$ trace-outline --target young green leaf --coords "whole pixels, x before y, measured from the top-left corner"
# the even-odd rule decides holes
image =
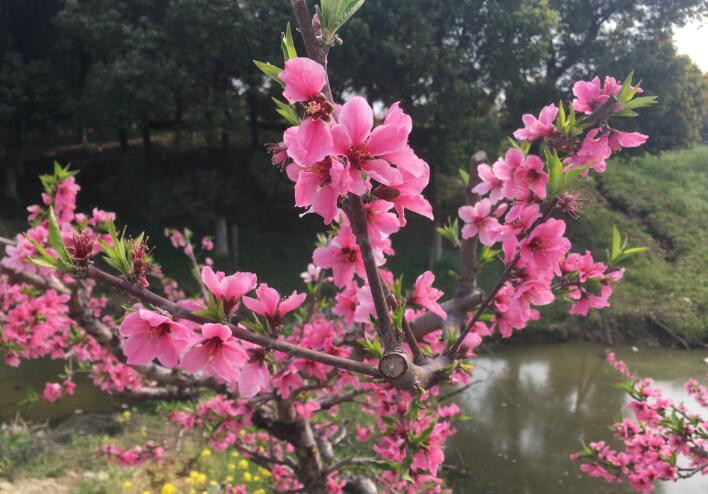
[[[285,103],[275,98],[272,98],[276,105],[276,112],[282,116],[289,123],[293,125],[300,125],[300,119],[295,110],[292,106]]]
[[[252,60],[259,70],[260,70],[267,76],[282,86],[284,82],[278,78],[283,69],[275,66],[267,62],[257,61],[259,60]]]
[[[286,31],[283,33],[281,33],[281,47],[285,61],[298,56],[293,40],[293,38],[290,23],[288,22],[286,26]]]

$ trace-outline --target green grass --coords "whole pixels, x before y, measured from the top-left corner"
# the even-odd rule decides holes
[[[581,185],[580,194],[586,199],[580,220],[570,224],[569,233],[577,250],[589,248],[597,259],[604,259],[604,251],[609,245],[611,228],[614,223],[630,240],[630,245],[649,246],[649,252],[631,259],[627,262],[625,280],[618,285],[611,300],[612,306],[604,312],[603,317],[617,325],[638,323],[646,316],[651,315],[684,337],[706,341],[708,337],[708,199],[708,145],[691,149],[609,162],[607,172]]]
[[[54,479],[44,484],[49,492],[59,491],[80,494],[136,494],[148,491],[154,493],[161,492],[165,484],[172,484],[178,493],[197,492],[221,492],[227,483],[247,485],[249,492],[263,492],[269,483],[270,474],[244,458],[231,447],[222,452],[210,449],[210,442],[198,431],[180,432],[178,427],[167,421],[160,407],[141,406],[114,415],[113,420],[121,426],[120,432],[110,437],[97,431],[86,434],[72,433],[60,440],[55,431],[43,425],[31,425],[22,421],[7,422],[0,432],[0,481],[9,481],[17,492],[23,492],[38,479]],[[97,453],[101,445],[114,444],[127,448],[142,444],[150,438],[165,447],[167,458],[129,467],[121,466]]]

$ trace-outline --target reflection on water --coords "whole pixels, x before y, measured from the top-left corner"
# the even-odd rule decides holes
[[[446,461],[457,469],[448,478],[456,493],[493,494],[593,494],[634,492],[626,485],[612,485],[580,474],[577,463],[570,462],[568,456],[579,449],[581,440],[589,441],[610,438],[611,434],[607,427],[627,412],[625,406],[628,401],[623,393],[613,388],[620,376],[604,361],[603,347],[587,344],[552,344],[509,348],[477,358],[476,384],[457,398],[457,402],[470,420],[458,425],[459,434],[450,439]],[[640,375],[654,377],[668,398],[683,400],[686,396],[682,386],[687,378],[705,376],[707,368],[701,361],[705,352],[688,352],[665,349],[643,349],[635,353],[628,348],[617,348],[615,353]],[[676,483],[663,483],[654,491],[659,494],[705,494],[708,490],[708,479],[699,477]]]
[[[30,405],[21,404],[27,397],[30,390],[41,395],[44,385],[48,381],[58,381],[58,375],[63,372],[63,361],[44,359],[39,360],[25,361],[17,368],[10,367],[2,364],[2,357],[0,353],[0,422],[11,419],[18,413],[23,417],[34,421],[47,420],[58,421],[72,414],[77,409],[87,412],[104,413],[114,411],[119,407],[121,400],[103,393],[81,374],[76,377],[77,388],[73,396],[63,397],[53,404],[40,401]]]

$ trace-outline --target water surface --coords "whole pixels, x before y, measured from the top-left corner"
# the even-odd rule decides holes
[[[449,477],[455,493],[494,494],[593,494],[634,492],[626,485],[610,485],[599,479],[592,479],[579,472],[577,463],[569,461],[568,456],[579,449],[581,440],[588,442],[612,437],[608,427],[627,412],[625,406],[628,402],[624,393],[612,387],[622,377],[604,361],[604,347],[579,343],[526,345],[502,349],[477,358],[476,383],[455,399],[470,420],[459,424],[459,433],[450,439],[446,453],[447,462],[456,469]],[[665,396],[675,399],[686,399],[682,385],[690,377],[702,378],[705,386],[708,367],[702,361],[708,352],[642,348],[635,352],[629,346],[612,349],[640,376],[652,376],[665,391]],[[661,483],[655,491],[659,494],[708,494],[708,478],[697,477],[675,483]]]

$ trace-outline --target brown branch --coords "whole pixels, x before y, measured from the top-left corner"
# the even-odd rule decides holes
[[[341,469],[346,466],[353,465],[364,465],[378,462],[377,458],[354,457],[350,457],[341,460],[335,463],[327,469],[327,473],[335,472]]]
[[[263,456],[256,452],[237,443],[234,443],[234,446],[237,450],[246,455],[256,463],[265,468],[270,470],[273,464],[283,465],[287,466],[296,472],[298,468],[296,464],[286,458],[281,460],[276,458]]]
[[[200,288],[201,294],[204,300],[208,300],[208,293],[207,289],[205,285],[202,281],[200,277],[200,266],[198,262],[194,253],[194,248],[190,236],[184,235],[189,243],[190,248],[188,252],[188,256],[191,262],[194,269],[195,275]]]
[[[444,320],[437,315],[431,312],[427,312],[414,320],[410,324],[412,330],[416,338],[420,340],[427,334],[448,325],[452,323],[451,319],[458,313],[466,314],[466,313],[482,302],[482,294],[478,290],[462,298],[454,298],[442,303],[441,305],[444,311],[448,314],[448,318]]]
[[[344,201],[344,208],[348,217],[357,240],[374,304],[378,320],[377,331],[386,352],[392,352],[399,348],[401,343],[400,337],[396,333],[391,317],[384,290],[379,274],[368,233],[368,226],[366,214],[363,203],[360,197],[350,193]]]
[[[320,410],[326,410],[331,408],[339,404],[349,401],[353,400],[355,397],[360,396],[368,392],[367,390],[353,390],[348,392],[337,395],[333,395],[326,398],[318,402],[320,405]]]
[[[109,327],[93,316],[90,309],[87,308],[77,288],[72,293],[69,305],[69,315],[87,334],[94,338],[97,342],[120,362],[127,365],[127,359],[123,351],[121,339]],[[137,372],[143,375],[146,379],[153,380],[163,385],[174,386],[181,388],[192,388],[205,387],[210,388],[220,393],[228,393],[227,387],[212,378],[204,379],[197,379],[177,369],[170,369],[154,364],[131,367]]]
[[[143,387],[133,391],[125,390],[122,394],[132,398],[143,400],[188,400],[196,398],[198,394],[195,388],[185,388],[177,386],[163,387]]]
[[[70,294],[71,290],[64,284],[53,276],[48,279],[36,274],[25,271],[17,272],[10,268],[0,265],[0,273],[4,273],[12,280],[16,282],[29,284],[41,290],[47,290],[51,289],[62,294]]]
[[[408,322],[404,317],[402,321],[403,331],[404,336],[406,341],[411,349],[413,356],[413,360],[414,364],[418,365],[422,365],[426,363],[428,359],[421,351],[419,347],[418,342]]]
[[[281,351],[297,357],[305,358],[335,367],[376,377],[380,376],[379,370],[370,365],[298,346],[285,341],[249,331],[239,326],[228,324],[234,337],[259,345],[267,349]],[[88,276],[93,279],[132,296],[170,313],[174,317],[186,319],[202,324],[215,322],[207,318],[196,315],[184,308],[139,285],[101,270],[91,265],[88,270]]]
[[[520,258],[521,249],[517,246],[517,251],[493,289],[477,309],[472,319],[461,332],[454,344],[445,352],[447,356],[454,359],[464,339],[477,322],[483,313],[491,304],[499,291],[507,281]],[[550,215],[556,204],[558,199],[554,198],[549,201],[542,214],[526,231],[521,238],[521,241],[527,236],[540,224],[546,221]]]
[[[608,99],[599,106],[590,114],[585,122],[582,122],[591,126],[596,125],[601,125],[606,122],[608,118],[612,116],[617,106],[617,101],[614,96],[610,96]]]

